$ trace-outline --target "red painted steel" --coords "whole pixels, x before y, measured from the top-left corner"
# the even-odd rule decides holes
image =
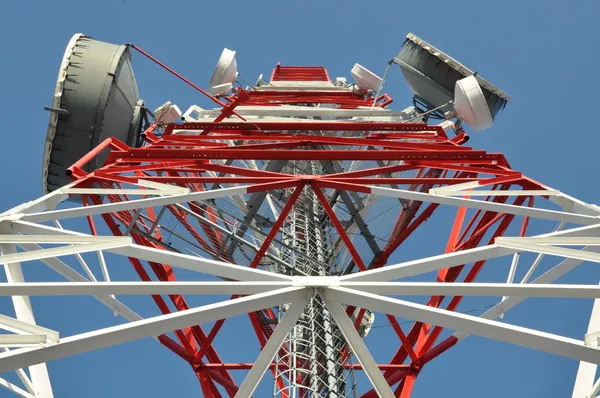
[[[165,209],[190,235],[199,249],[220,260],[258,267],[269,255],[269,248],[280,241],[280,229],[304,191],[313,190],[334,230],[338,233],[351,259],[348,268],[357,272],[385,266],[394,252],[434,214],[439,205],[406,200],[402,202],[393,218],[380,221],[390,225],[384,246],[367,262],[345,229],[340,213],[335,210],[331,192],[346,192],[358,195],[372,195],[370,186],[382,185],[426,193],[431,188],[475,181],[499,191],[517,188],[544,189],[542,185],[512,170],[502,154],[493,154],[463,146],[467,137],[462,133],[451,140],[440,126],[395,122],[317,121],[247,122],[229,121],[237,105],[280,106],[284,104],[337,104],[341,107],[371,106],[373,97],[345,91],[298,91],[284,90],[235,91],[227,104],[217,100],[223,107],[220,116],[214,122],[167,125],[161,136],[155,134],[158,126],[152,125],[143,135],[147,142],[143,148],[131,148],[115,139],[109,138],[71,167],[69,172],[81,187],[97,186],[119,188],[142,180],[179,185],[197,192],[227,186],[246,185],[248,195],[260,195],[265,192],[293,192],[286,203],[276,208],[280,215],[276,220],[262,220],[265,239],[252,253],[236,254],[230,250],[235,240],[228,232],[237,221],[220,213],[219,200],[204,202],[188,202],[189,211],[172,205]],[[207,332],[199,325],[174,332],[175,339],[165,335],[159,336],[160,342],[191,365],[198,378],[204,397],[219,397],[222,391],[232,397],[238,389],[230,371],[248,370],[253,363],[225,363],[217,353],[215,342],[225,326],[221,319]],[[399,339],[388,343],[393,354],[388,362],[378,365],[398,397],[409,397],[421,369],[457,343],[453,336],[436,344],[443,328],[416,322],[404,333],[395,316],[385,315]],[[468,212],[460,207],[449,232],[446,253],[477,247],[489,234],[488,243],[506,231],[515,216],[489,211]],[[124,211],[102,216],[114,235],[125,234],[123,226],[131,225],[129,232],[137,244],[160,249],[174,232],[156,227],[162,212],[147,208],[143,218],[134,211]],[[260,165],[262,161],[366,161],[364,168],[302,175],[289,174],[283,171],[252,169],[240,160],[256,162]],[[330,81],[327,71],[321,67],[287,67],[278,65],[273,72],[272,80]],[[250,323],[261,347],[266,344],[276,325],[275,311],[267,309],[250,314]],[[175,281],[175,275],[170,266],[130,259],[133,267],[142,280]],[[441,282],[456,281],[465,269],[464,282],[472,282],[486,263],[482,260],[470,266],[466,264],[438,271],[437,280]],[[179,295],[170,295],[171,306],[162,296],[152,296],[161,313],[189,309],[186,299]],[[431,297],[427,305],[455,311],[463,297]],[[87,163],[107,148],[112,149],[103,168],[88,174],[83,169]],[[533,199],[524,195],[510,202],[508,197],[491,195],[485,201],[533,206]],[[82,200],[96,204],[130,200],[126,195],[89,196]],[[366,311],[360,308],[355,323],[357,329]],[[275,378],[275,368],[285,369],[288,364],[281,362],[270,367]],[[523,236],[529,223],[527,218],[522,220],[520,232]],[[361,365],[345,363],[344,368],[360,371]],[[96,227],[90,216],[89,222],[92,233],[96,234]],[[399,160],[399,164],[383,165],[375,163]],[[279,377],[276,381],[279,388],[284,388],[284,380]],[[376,397],[372,389],[361,396]],[[382,96],[383,103],[391,103],[391,98]]]

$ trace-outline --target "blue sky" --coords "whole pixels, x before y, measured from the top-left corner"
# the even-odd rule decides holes
[[[481,74],[514,97],[491,130],[472,136],[469,146],[505,154],[513,168],[537,180],[590,203],[597,203],[598,147],[600,129],[593,118],[597,105],[600,35],[597,20],[600,10],[599,1],[407,2],[337,2],[315,1],[289,2],[143,2],[106,0],[101,2],[41,1],[5,2],[2,7],[0,81],[0,112],[4,121],[0,157],[4,180],[0,196],[0,209],[6,209],[41,195],[41,159],[48,117],[42,106],[49,105],[64,47],[73,33],[81,32],[107,42],[137,44],[205,88],[222,47],[237,50],[239,70],[251,82],[261,73],[267,76],[278,61],[285,65],[325,65],[332,76],[347,76],[355,61],[381,75],[387,61],[397,53],[406,33],[413,32]],[[433,393],[465,397],[505,397],[570,396],[577,362],[484,339],[471,337],[427,367],[419,377],[413,397],[426,397]],[[149,339],[51,363],[49,367],[57,397],[144,396],[148,397],[201,396],[198,382],[186,364]],[[535,326],[580,339],[585,332],[591,300],[559,301],[535,300],[519,307],[505,320],[527,326]],[[51,300],[33,300],[40,322],[70,335],[117,322],[109,312],[89,299],[55,298]],[[192,104],[210,106],[198,94],[137,55],[133,62],[142,97],[152,109],[169,99],[185,109]],[[258,353],[255,338],[232,330],[223,336],[224,357],[248,362]],[[398,69],[391,70],[385,90],[395,99],[395,110],[410,105],[410,94]],[[382,329],[373,331],[369,342],[377,353],[389,350],[392,335]],[[568,282],[598,283],[600,273],[592,267],[581,267]],[[34,263],[25,273],[31,279],[57,278]],[[263,395],[270,391],[269,382],[260,387]],[[418,255],[418,244],[405,255]],[[0,389],[0,397],[13,395]],[[0,308],[7,309],[7,303],[0,300]],[[491,298],[479,304],[494,303]]]

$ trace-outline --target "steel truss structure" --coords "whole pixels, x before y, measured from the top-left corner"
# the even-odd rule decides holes
[[[581,360],[574,397],[596,397],[600,384],[595,380],[596,366],[600,361],[598,320],[594,317],[585,339],[577,340],[496,320],[528,297],[600,298],[599,285],[564,285],[551,283],[585,262],[600,262],[600,209],[537,182],[511,169],[503,155],[468,148],[464,131],[450,139],[442,126],[408,122],[414,110],[387,111],[391,98],[333,86],[324,68],[277,67],[269,84],[249,91],[237,89],[222,108],[208,111],[192,106],[183,124],[153,125],[143,134],[147,145],[136,149],[110,138],[69,169],[75,182],[34,201],[0,214],[0,248],[8,282],[0,284],[0,296],[12,296],[16,317],[1,315],[0,327],[11,333],[0,335],[0,372],[16,371],[23,387],[1,379],[0,385],[23,397],[53,397],[46,362],[151,336],[192,366],[205,397],[250,397],[267,371],[274,376],[274,395],[285,397],[343,397],[356,393],[352,371],[364,371],[373,387],[361,397],[409,397],[416,379],[428,363],[471,334]],[[90,295],[129,322],[67,337],[36,324],[28,296]],[[456,209],[443,254],[388,265],[393,253],[444,206]],[[254,363],[223,363],[213,343],[229,317],[247,314],[262,350]],[[376,363],[364,340],[376,312],[386,318],[398,337],[388,363]],[[64,277],[66,282],[25,282],[21,263],[40,261]],[[106,253],[127,257],[142,281],[111,281]],[[163,314],[144,319],[116,297],[124,295],[149,295]],[[499,303],[478,317],[457,311],[462,299],[473,296],[499,296]],[[474,282],[486,263],[503,259],[509,270],[507,279],[492,283]],[[226,300],[194,308],[185,302],[188,295],[227,295]],[[105,166],[89,174],[82,167],[103,151],[110,151]],[[63,227],[70,219],[86,219],[90,231],[82,232]],[[199,273],[198,281],[176,281],[177,268]],[[555,227],[544,234],[527,235],[532,223]],[[539,273],[543,257],[558,257],[555,264]],[[236,385],[231,372],[248,370],[243,383]],[[537,253],[532,264],[519,264],[522,253]],[[97,253],[97,274],[84,253]],[[100,236],[98,220],[102,219],[112,235]],[[407,331],[398,324],[401,318],[415,321]],[[515,280],[517,268],[529,267],[521,280]],[[425,304],[408,300],[416,296],[430,297]],[[441,339],[444,329],[456,331]],[[207,281],[201,274],[222,279]],[[420,281],[397,281],[418,276]],[[75,259],[81,270],[67,263]],[[201,326],[215,321],[210,330]],[[504,236],[512,227],[517,233]]]

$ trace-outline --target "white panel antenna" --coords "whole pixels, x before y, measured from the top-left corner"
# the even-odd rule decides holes
[[[182,114],[180,110],[177,106],[172,104],[168,101],[160,107],[154,111],[156,123],[169,124],[179,120]]]
[[[479,132],[491,127],[493,124],[493,119],[491,115],[490,110],[485,97],[477,80],[474,75],[472,75],[456,81],[455,88],[455,93],[454,106],[457,117],[470,126],[473,131]]]
[[[225,48],[224,49],[219,59],[209,83],[209,91],[216,95],[222,95],[230,90],[237,76],[237,63],[235,57],[236,52]]]
[[[359,64],[357,62],[352,69],[351,73],[359,88],[368,91],[378,91],[381,86],[383,82],[382,78],[381,78]]]

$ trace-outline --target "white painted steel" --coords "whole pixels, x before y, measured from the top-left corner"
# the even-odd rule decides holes
[[[4,379],[0,378],[0,387],[2,387],[16,394],[21,397],[26,398],[37,398],[32,393],[24,390],[14,384],[9,382]]]
[[[572,398],[585,398],[596,397],[599,391],[595,389],[600,387],[600,382],[595,383],[598,364],[586,362],[580,362],[575,381]],[[600,299],[596,299],[594,302],[590,320],[587,331],[588,334],[595,333],[600,331]]]
[[[90,295],[150,295],[157,294],[161,295],[174,294],[197,295],[218,295],[253,294],[271,291],[292,286],[292,282],[264,282],[259,282],[59,282],[32,282],[16,284],[0,283],[0,296],[24,295],[35,296]],[[0,328],[2,322],[0,317]]]
[[[598,217],[558,211],[518,206],[507,204],[468,199],[450,197],[433,195],[427,193],[374,186],[369,186],[372,194],[419,201],[462,207],[485,210],[503,213],[530,217],[535,218],[562,221],[576,224],[585,225],[598,224],[600,220]]]
[[[340,297],[335,292],[330,289],[325,289],[320,293],[326,304],[326,306],[335,321],[340,328],[346,341],[362,366],[370,381],[378,395],[382,398],[394,398],[395,396],[389,385],[366,346],[362,338],[357,331],[352,321],[347,315],[341,304]]]
[[[287,288],[278,290],[230,300],[174,313],[154,317],[64,338],[59,343],[45,347],[33,349],[20,349],[0,354],[0,373],[62,358],[143,338],[156,336],[193,325],[235,316],[275,306],[281,303],[290,303],[303,298],[304,292],[302,288]]]
[[[59,333],[53,330],[49,329],[39,326],[34,323],[27,322],[22,320],[13,318],[5,315],[0,314],[0,328],[14,333],[37,334],[41,334],[46,336],[50,339],[55,341],[59,341]],[[23,296],[26,294],[19,294],[19,296]],[[11,285],[11,283],[7,283],[7,285]]]
[[[207,191],[185,194],[133,200],[122,202],[94,205],[84,207],[27,214],[23,215],[21,219],[26,221],[35,222],[39,222],[66,219],[86,216],[90,215],[103,214],[127,210],[132,210],[140,208],[146,208],[193,201],[214,199],[224,197],[235,195],[242,195],[247,193],[247,186],[240,187],[224,188]]]
[[[235,396],[237,398],[251,397],[275,356],[277,352],[281,347],[286,337],[299,318],[308,303],[309,299],[308,292],[304,290],[305,297],[292,302],[290,306],[270,337],[265,346],[262,350],[251,369],[244,380]]]
[[[44,363],[38,363],[29,365],[29,370],[36,397],[39,398],[53,398],[53,392],[47,368]],[[12,300],[17,320],[33,325],[36,323],[30,300],[28,296],[12,296]],[[21,264],[17,262],[5,262],[4,267],[8,283],[24,283],[25,281],[22,271]],[[17,254],[16,246],[12,244],[2,244],[0,248],[3,257]],[[26,366],[15,366],[13,370],[21,369]]]
[[[500,283],[463,283],[409,282],[345,282],[338,286],[381,295],[423,295],[428,296],[432,295],[447,296],[502,296],[525,297],[590,298],[600,298],[600,288],[596,285],[580,285],[526,284]]]
[[[581,341],[522,327],[510,325],[473,316],[445,310],[411,302],[381,296],[346,288],[329,288],[328,293],[332,299],[338,300],[346,304],[368,308],[378,312],[397,316],[415,321],[419,321],[456,330],[463,331],[484,337],[546,352],[587,362],[600,363],[600,349],[588,347]]]

